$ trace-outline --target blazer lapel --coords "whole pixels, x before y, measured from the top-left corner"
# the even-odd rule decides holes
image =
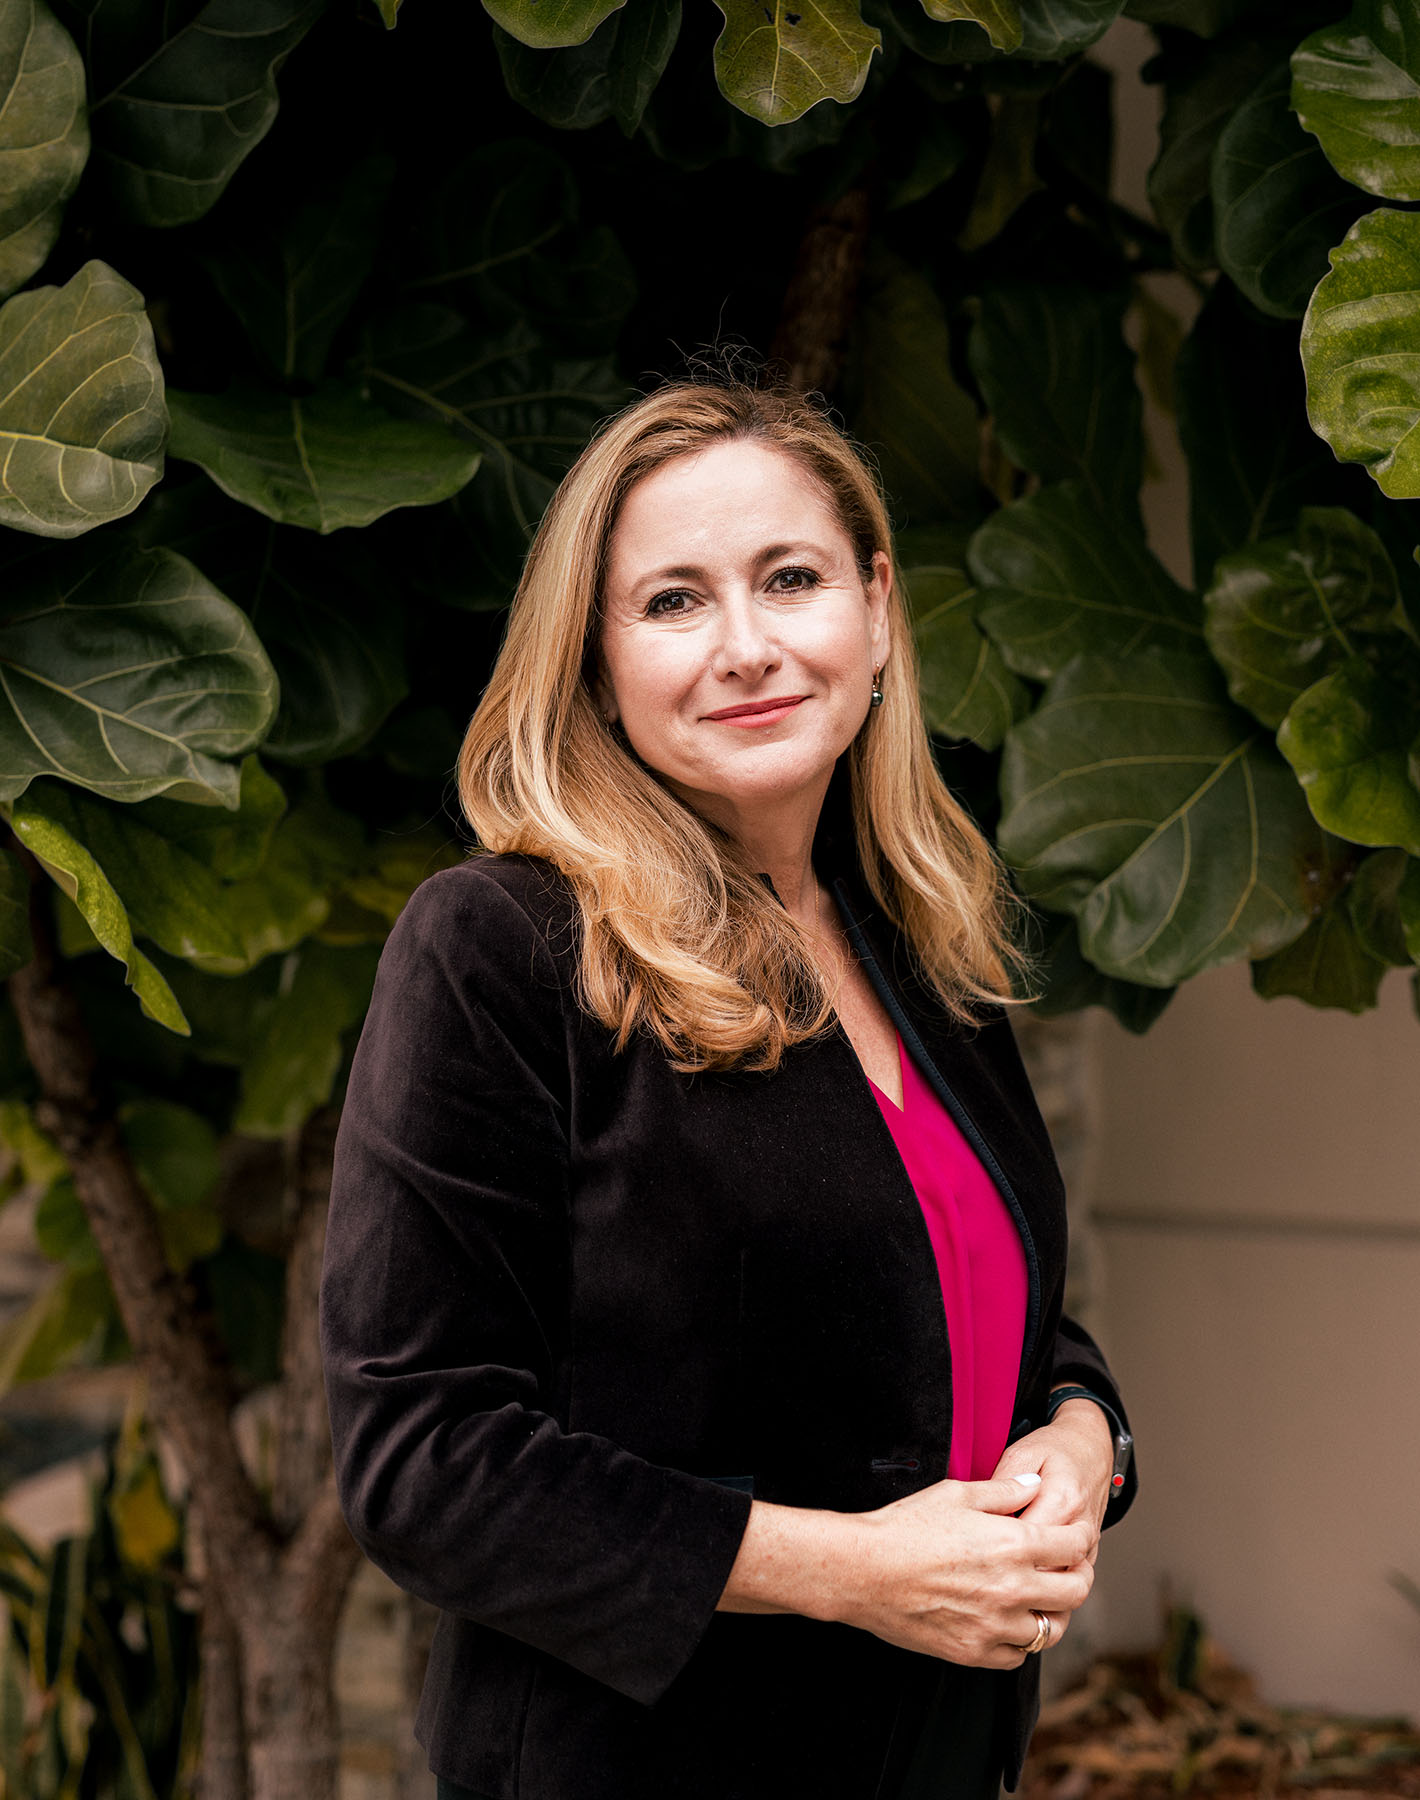
[[[1029,1217],[1000,1159],[945,1071],[941,1035],[926,1009],[912,1009],[887,976],[883,957],[868,937],[869,918],[855,905],[848,883],[840,877],[833,885],[849,940],[907,1049],[990,1176],[1012,1216],[1023,1245],[1028,1276],[1028,1304],[1021,1363],[1022,1372],[1028,1366],[1039,1336],[1042,1300],[1039,1256]]]

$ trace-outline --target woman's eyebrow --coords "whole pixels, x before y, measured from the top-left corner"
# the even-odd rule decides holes
[[[755,566],[762,566],[791,554],[810,554],[823,559],[828,553],[822,546],[804,540],[775,543],[767,546],[754,557]],[[699,580],[704,578],[707,572],[701,565],[678,564],[667,566],[638,578],[633,585],[632,592],[646,585],[669,580]]]

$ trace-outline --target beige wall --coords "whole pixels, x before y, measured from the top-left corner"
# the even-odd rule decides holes
[[[1156,1641],[1162,1583],[1196,1606],[1216,1636],[1277,1702],[1420,1713],[1420,1616],[1386,1582],[1393,1568],[1420,1580],[1420,1035],[1404,976],[1389,977],[1379,1012],[1357,1018],[1254,997],[1242,968],[1198,978],[1143,1041],[1101,1017],[1093,1037],[1098,1135],[1082,1213],[1094,1236],[1097,1319],[1136,1418],[1143,1491],[1129,1520],[1107,1542],[1090,1636],[1121,1646]]]

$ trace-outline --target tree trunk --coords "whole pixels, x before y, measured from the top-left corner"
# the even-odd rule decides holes
[[[278,1592],[277,1603],[268,1609],[264,1630],[244,1642],[244,1709],[247,1721],[251,1800],[337,1800],[340,1739],[332,1673],[336,1630],[345,1586],[315,1613],[305,1613],[289,1592]]]
[[[314,1115],[297,1135],[289,1158],[286,1206],[290,1227],[287,1255],[281,1365],[282,1371],[277,1413],[272,1512],[283,1535],[294,1532],[331,1472],[332,1453],[318,1329],[319,1292],[338,1113],[332,1108]]]
[[[9,979],[10,995],[40,1091],[35,1117],[61,1148],[68,1163],[149,1395],[149,1416],[182,1462],[202,1565],[203,1800],[337,1800],[339,1740],[332,1672],[337,1624],[359,1553],[341,1515],[332,1474],[317,1332],[317,1303],[334,1130],[331,1114],[313,1120],[295,1147],[291,1188],[293,1230],[278,1428],[275,1518],[268,1514],[240,1455],[231,1420],[232,1397],[226,1357],[187,1280],[169,1268],[154,1211],[101,1084],[94,1048],[55,944],[48,878],[26,849],[13,846],[30,871],[34,961]]]
[[[209,1583],[203,1596],[201,1617],[202,1755],[199,1800],[248,1800],[247,1767],[242,1697],[240,1646],[233,1626],[214,1584]]]
[[[812,214],[801,240],[795,269],[786,292],[769,356],[783,365],[788,384],[803,391],[831,394],[839,379],[856,308],[857,295],[867,248],[871,209],[867,187],[857,185]]]

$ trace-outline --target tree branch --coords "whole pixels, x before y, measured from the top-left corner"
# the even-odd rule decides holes
[[[348,1585],[361,1561],[361,1553],[346,1524],[340,1505],[333,1474],[312,1501],[282,1556],[282,1584],[293,1597],[293,1608],[309,1620],[325,1614],[337,1619]]]

